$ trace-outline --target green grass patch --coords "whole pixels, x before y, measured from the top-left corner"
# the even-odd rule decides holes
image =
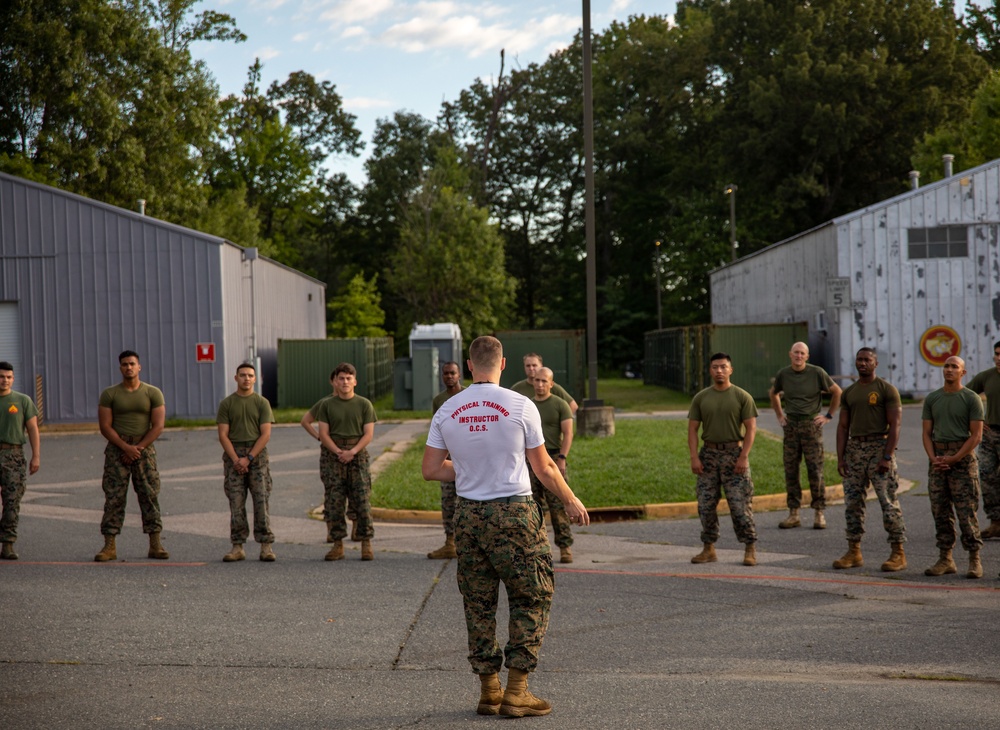
[[[642,381],[619,378],[598,379],[597,389],[598,397],[608,405],[625,412],[648,412],[670,410],[687,410],[692,398],[686,394],[663,387],[652,385],[644,385]]]
[[[687,444],[687,420],[621,420],[616,423],[616,436],[609,438],[576,438],[570,455],[569,480],[575,492],[588,507],[618,506],[695,501],[695,477],[691,472]],[[374,506],[402,509],[440,510],[440,490],[437,482],[425,482],[419,473],[425,440],[421,439],[397,461],[380,474],[373,486],[372,502]],[[781,441],[758,432],[750,459],[756,494],[784,494]],[[828,485],[841,483],[834,458],[828,454],[825,467],[825,478]],[[802,484],[809,484],[802,468]]]

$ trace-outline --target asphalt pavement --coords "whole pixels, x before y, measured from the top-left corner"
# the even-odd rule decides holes
[[[325,563],[325,527],[308,513],[322,502],[317,445],[299,427],[278,427],[269,450],[275,486],[271,501],[277,562],[261,564],[251,541],[246,562],[227,564],[229,510],[222,489],[221,451],[213,430],[167,432],[157,443],[168,561],[149,561],[133,494],[115,563],[99,564],[103,441],[97,434],[44,434],[41,471],[30,479],[20,518],[19,561],[0,561],[0,728],[483,728],[514,721],[475,715],[479,681],[470,672],[454,561],[429,561],[424,555],[442,542],[440,525],[376,523],[374,562],[361,562],[357,543],[350,543],[346,561]],[[757,513],[759,566],[742,567],[742,550],[724,516],[718,564],[691,565],[700,544],[697,518],[597,524],[576,531],[575,564],[557,567],[555,602],[540,664],[530,688],[553,703],[552,715],[518,721],[538,728],[986,728],[1000,724],[1000,638],[1000,540],[984,546],[985,579],[965,579],[965,553],[958,549],[959,574],[930,579],[922,573],[936,558],[919,431],[919,406],[906,406],[899,468],[914,485],[901,499],[908,532],[907,571],[887,575],[878,569],[889,553],[877,502],[870,502],[864,568],[836,572],[830,565],[845,549],[843,507],[828,509],[828,530],[778,530],[784,511]],[[421,425],[378,424],[373,456],[411,438]],[[764,412],[760,428],[777,431],[772,415]]]

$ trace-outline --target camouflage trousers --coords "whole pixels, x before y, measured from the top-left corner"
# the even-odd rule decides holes
[[[888,534],[888,543],[902,543],[906,542],[904,518],[897,496],[898,486],[898,474],[894,455],[887,471],[883,473],[878,472],[877,468],[886,450],[886,440],[863,441],[850,438],[845,449],[844,462],[847,472],[843,482],[847,541],[859,542],[864,534],[867,489],[870,482],[880,503],[884,528]]]
[[[349,500],[355,513],[353,518],[357,525],[358,538],[365,540],[373,537],[373,523],[370,502],[371,482],[368,451],[364,448],[347,464],[340,462],[337,455],[325,448],[321,448],[320,475],[325,489],[324,516],[328,530],[328,538],[333,541],[346,539],[347,533],[345,509]]]
[[[270,525],[269,502],[272,486],[267,450],[263,449],[251,462],[248,472],[244,474],[238,473],[232,460],[224,453],[223,457],[225,478],[224,483],[224,491],[229,501],[231,517],[230,528],[231,542],[235,544],[244,544],[249,536],[249,527],[246,506],[248,492],[252,501],[254,516],[254,538],[256,542],[262,544],[274,542],[274,536]],[[249,454],[252,446],[233,446],[239,458]]]
[[[937,548],[947,550],[954,548],[956,537],[954,521],[957,514],[963,549],[967,551],[980,550],[983,544],[981,539],[977,513],[979,502],[979,470],[975,453],[971,453],[945,471],[939,471],[929,468],[928,490],[935,527]],[[935,455],[943,456],[955,454],[959,449],[935,449]]]
[[[750,469],[745,474],[737,474],[734,469],[742,447],[737,445],[719,449],[703,447],[699,454],[704,472],[697,477],[696,489],[699,515],[702,527],[701,538],[702,543],[716,543],[719,537],[719,521],[717,508],[724,491],[737,539],[743,544],[751,544],[757,541],[752,508],[752,501],[754,489]]]
[[[454,518],[456,509],[457,501],[456,485],[454,481],[440,483],[441,494],[442,518],[442,522],[446,536],[454,536]]]
[[[101,524],[101,534],[106,535],[120,535],[125,516],[128,488],[130,479],[140,507],[144,533],[158,533],[162,531],[162,523],[158,498],[160,487],[160,481],[157,467],[155,447],[151,444],[144,449],[139,459],[127,465],[123,460],[124,453],[115,445],[108,443],[105,450],[105,458],[102,485],[105,496],[104,512]]]
[[[984,426],[982,438],[978,451],[979,477],[982,493],[983,506],[986,514],[991,522],[1000,522],[1000,432],[994,431],[988,426]]]
[[[574,543],[571,528],[571,524],[561,500],[546,488],[529,467],[529,472],[533,497],[541,509],[547,508],[554,533],[556,545],[561,549],[569,547]]]
[[[27,462],[24,455],[23,447],[0,449],[0,497],[2,497],[2,517],[0,517],[0,542],[16,542],[20,503],[25,492],[27,472]]]
[[[821,510],[825,508],[825,488],[823,472],[824,453],[822,427],[810,419],[797,421],[789,418],[784,426],[783,451],[784,470],[787,496],[786,504],[789,509],[800,509],[802,497],[800,462],[804,459],[811,493],[811,508]]]
[[[542,642],[547,628],[554,589],[552,558],[540,509],[534,501],[509,503],[480,502],[459,498],[455,516],[458,585],[462,594],[468,634],[469,660],[476,675],[500,671],[506,657],[506,667],[531,672],[536,667]],[[509,610],[508,641],[502,653],[496,638],[496,615],[500,582],[505,586]]]

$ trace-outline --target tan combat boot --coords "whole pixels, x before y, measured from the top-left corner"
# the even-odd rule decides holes
[[[849,541],[849,547],[847,552],[839,559],[833,562],[833,568],[838,569],[844,569],[863,566],[863,557],[860,548],[860,541]]]
[[[564,548],[560,548],[560,563],[568,564],[569,563],[573,563],[573,557],[571,547],[568,546]]]
[[[818,508],[814,510],[814,514],[815,512],[813,528],[818,530],[819,529],[826,529],[827,525],[825,518],[823,509]]]
[[[104,562],[116,560],[116,535],[104,535],[105,544],[102,550],[95,555],[94,562]]]
[[[881,565],[882,572],[897,572],[906,568],[907,564],[904,549],[902,543],[892,543],[891,548],[891,553],[887,561]]]
[[[691,558],[691,562],[697,564],[716,562],[717,558],[716,552],[713,543],[703,543],[703,550],[695,556]]]
[[[360,541],[361,539],[358,532],[358,521],[354,520],[352,523],[350,538],[351,541],[356,542]]]
[[[779,523],[779,528],[783,529],[787,529],[799,527],[801,524],[801,520],[799,514],[799,509],[795,508],[790,508],[789,515],[786,519]]]
[[[510,667],[508,674],[508,684],[503,696],[502,703],[499,710],[500,715],[510,717],[541,716],[549,714],[552,709],[551,705],[545,700],[535,697],[527,688],[527,672]]]
[[[2,548],[0,548],[0,559],[11,560],[17,560],[18,556],[14,549],[14,541],[8,541],[2,543]]]
[[[745,553],[743,561],[743,565],[748,566],[755,566],[757,563],[755,543],[748,543],[745,548]]]
[[[149,533],[149,548],[147,556],[152,559],[169,559],[169,554],[161,544],[161,536],[159,532],[154,533]]]
[[[428,559],[448,559],[457,558],[455,539],[453,535],[446,535],[445,545],[427,554]]]
[[[1000,538],[1000,522],[991,521],[991,524],[981,532],[981,538],[984,540],[989,539]]]
[[[362,539],[361,544],[361,560],[369,561],[374,559],[374,556],[371,539]]]
[[[983,577],[983,570],[978,550],[970,550],[969,555],[969,565],[966,577],[976,579]]]
[[[245,553],[243,545],[239,543],[233,543],[231,551],[223,556],[223,562],[236,562],[245,560]]]
[[[937,577],[946,574],[957,573],[957,567],[953,559],[951,549],[941,549],[938,561],[932,566],[925,570],[925,575]]]
[[[503,698],[504,692],[497,673],[487,674],[479,675],[481,683],[481,692],[479,702],[476,710],[477,714],[484,715],[498,715]]]
[[[271,543],[261,543],[260,550],[259,560],[265,562],[275,562],[276,557]]]
[[[344,548],[342,540],[335,540],[331,548],[324,558],[327,561],[334,561],[344,559]]]

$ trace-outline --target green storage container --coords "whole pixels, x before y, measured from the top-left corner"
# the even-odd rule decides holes
[[[544,330],[524,331],[506,330],[493,333],[503,344],[507,365],[501,377],[501,385],[507,388],[524,378],[523,355],[533,352],[541,356],[544,366],[553,370],[555,382],[563,386],[578,403],[583,403],[586,391],[586,355],[584,330]]]
[[[339,362],[350,362],[357,370],[357,394],[374,401],[393,390],[393,340],[389,337],[372,338],[344,338],[317,340],[278,339],[278,406],[284,408],[308,408],[322,398],[331,394],[330,373]]]

